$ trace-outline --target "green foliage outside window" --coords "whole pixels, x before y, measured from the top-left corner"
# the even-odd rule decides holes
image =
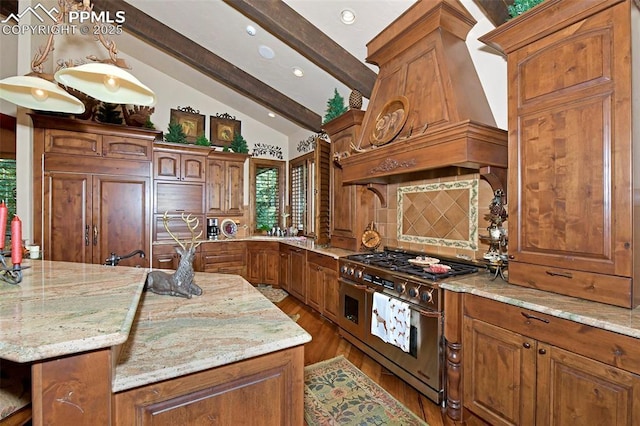
[[[268,230],[279,224],[279,205],[278,170],[275,168],[259,168],[256,175],[256,228],[263,230]]]

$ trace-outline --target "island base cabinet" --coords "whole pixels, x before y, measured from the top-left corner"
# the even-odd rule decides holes
[[[44,425],[68,425],[81,426],[110,425],[111,397],[111,349],[104,349],[96,351],[38,362],[32,366],[32,424],[37,426]]]
[[[466,409],[493,425],[576,425],[580,424],[633,425],[640,423],[640,376],[483,321],[465,315],[463,344],[464,360],[464,404]]]
[[[303,425],[304,347],[299,346],[205,371],[115,394],[114,399],[114,417],[116,425],[152,425],[156,426],[195,425]]]

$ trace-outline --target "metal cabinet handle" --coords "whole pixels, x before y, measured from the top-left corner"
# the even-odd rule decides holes
[[[530,320],[535,320],[543,322],[548,324],[550,322],[549,320],[544,318],[538,317],[534,315],[529,314],[525,312],[521,312],[521,315]]]
[[[89,246],[89,225],[86,225],[85,228],[85,246]]]
[[[94,225],[93,228],[93,245],[96,246],[98,242],[98,230],[96,225]]]
[[[545,355],[546,353],[546,349],[541,348],[538,352],[540,353],[538,354]]]
[[[546,275],[547,274],[551,276],[555,276],[567,278],[572,279],[573,277],[571,273],[569,272],[560,272],[550,271],[546,271]]]
[[[530,343],[526,342],[524,344],[523,342],[523,347],[526,349],[530,349],[531,347]]]

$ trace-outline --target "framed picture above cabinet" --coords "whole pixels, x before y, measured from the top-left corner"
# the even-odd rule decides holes
[[[180,124],[186,136],[187,142],[194,143],[199,136],[204,134],[205,130],[205,115],[200,114],[199,111],[189,107],[183,107],[185,108],[178,107],[178,109],[171,109],[170,118],[170,122]]]
[[[233,140],[236,133],[241,135],[241,122],[234,117],[226,113],[223,114],[217,114],[214,116],[210,116],[210,141],[213,146],[228,147]]]

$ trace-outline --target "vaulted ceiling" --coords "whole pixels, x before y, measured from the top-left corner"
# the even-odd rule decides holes
[[[366,44],[383,29],[413,4],[414,0],[241,0],[92,0],[95,11],[125,11],[126,19],[125,32],[136,38],[139,43],[119,43],[120,50],[152,66],[161,68],[168,63],[160,59],[160,55],[175,57],[198,74],[190,78],[179,68],[165,70],[169,75],[173,71],[195,85],[210,80],[210,87],[202,87],[202,92],[213,91],[212,97],[286,134],[294,133],[296,127],[319,132],[327,103],[335,87],[345,98],[353,88],[369,97],[376,78],[377,67],[366,64]],[[473,0],[495,25],[504,22],[507,5],[514,0]],[[18,0],[2,0],[0,4],[0,13],[6,16],[18,10]],[[347,8],[356,13],[356,21],[349,26],[340,22],[340,11]],[[276,56],[267,60],[258,53],[266,47]],[[294,77],[292,67],[304,69],[304,78]],[[256,27],[256,35],[249,35],[246,30],[247,24]],[[276,113],[276,119],[268,119],[267,112]],[[460,0],[464,5],[472,0]]]

